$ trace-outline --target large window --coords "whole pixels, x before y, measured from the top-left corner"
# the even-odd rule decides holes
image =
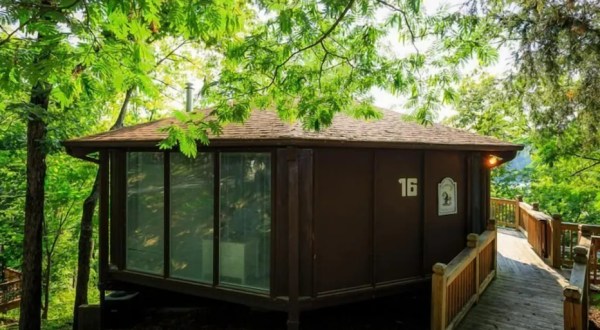
[[[229,284],[246,286],[258,289],[269,289],[270,253],[271,203],[271,176],[270,155],[263,153],[221,153],[220,202],[220,229],[219,266],[220,282]]]
[[[213,267],[214,203],[213,155],[209,153],[201,153],[194,159],[186,157],[179,153],[171,153],[170,158],[170,273],[172,277],[212,283],[213,279]]]
[[[243,287],[253,290],[268,291],[270,274],[272,197],[271,192],[271,154],[267,152],[219,152],[201,153],[193,160],[175,152],[168,153],[168,166],[165,166],[165,152],[128,152],[127,157],[126,266],[128,270],[160,275],[164,274],[164,267],[168,265],[169,277],[207,284]],[[164,201],[168,201],[168,218],[165,219]],[[214,253],[215,238],[219,239],[218,254]],[[165,191],[165,177],[168,182],[169,191]],[[213,268],[218,270],[218,279],[214,275]],[[168,255],[163,254],[168,243]],[[214,228],[215,223],[219,224],[219,228]]]
[[[163,274],[164,250],[164,160],[162,152],[130,152],[127,157],[127,200],[126,213],[127,217],[126,250],[126,269],[156,274]]]

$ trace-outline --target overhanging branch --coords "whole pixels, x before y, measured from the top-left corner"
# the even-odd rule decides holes
[[[295,51],[290,55],[282,62],[275,67],[274,73],[272,78],[269,84],[260,90],[268,89],[274,84],[278,74],[279,70],[289,62],[293,58],[298,54],[322,43],[335,29],[347,14],[353,5],[356,0],[350,0],[340,15],[330,27],[316,40],[312,43]]]

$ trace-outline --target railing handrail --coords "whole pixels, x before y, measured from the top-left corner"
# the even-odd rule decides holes
[[[5,279],[19,278],[20,279],[22,275],[23,274],[19,271],[15,269],[9,267],[5,267],[7,268],[4,268],[5,275]]]
[[[0,288],[7,286],[9,286],[16,283],[20,283],[22,281],[19,277],[18,279],[15,279],[7,281],[0,283]]]
[[[493,201],[497,201],[503,203],[516,203],[517,201],[517,200],[505,198],[493,197],[491,197],[492,202]]]
[[[519,207],[537,220],[540,221],[548,221],[553,220],[551,216],[541,211],[535,210],[534,210],[533,206],[524,202],[519,202]]]
[[[562,228],[565,229],[574,230],[578,230],[580,225],[579,223],[567,222],[562,222],[561,225]]]

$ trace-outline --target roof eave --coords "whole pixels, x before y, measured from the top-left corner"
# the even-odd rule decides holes
[[[522,150],[525,146],[516,144],[440,144],[416,142],[376,141],[371,141],[311,139],[281,138],[279,139],[215,139],[211,140],[209,147],[268,147],[287,146],[310,147],[346,147],[379,148],[416,149],[439,150],[487,151],[515,151]],[[84,152],[90,153],[101,149],[116,148],[158,148],[159,140],[133,140],[111,141],[86,141],[70,140],[63,143],[67,149],[68,153],[79,158],[76,154],[80,155]]]

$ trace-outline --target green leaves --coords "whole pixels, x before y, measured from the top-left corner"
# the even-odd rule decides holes
[[[196,158],[198,149],[197,141],[205,145],[209,145],[209,134],[215,135],[221,133],[221,125],[218,119],[201,112],[190,113],[179,111],[174,112],[175,117],[179,123],[174,123],[162,129],[162,131],[168,134],[167,138],[159,143],[160,150],[171,149],[177,146],[182,153],[187,157]]]

